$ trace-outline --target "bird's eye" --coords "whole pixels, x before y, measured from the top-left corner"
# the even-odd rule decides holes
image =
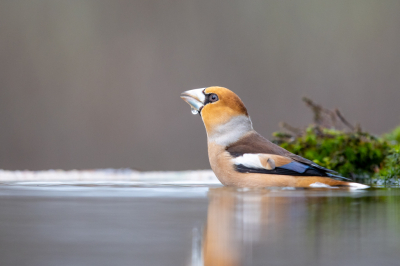
[[[210,102],[214,102],[218,101],[218,96],[217,95],[213,93],[214,94],[210,94],[209,96],[209,100]]]

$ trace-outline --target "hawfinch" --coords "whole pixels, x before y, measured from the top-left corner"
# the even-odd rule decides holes
[[[221,183],[226,186],[241,187],[347,187],[353,189],[363,189],[369,186],[344,180],[349,180],[337,175],[335,171],[322,167],[309,160],[294,154],[267,140],[254,130],[246,108],[240,98],[227,88],[219,87],[210,87],[185,91],[180,97],[190,105],[194,114],[199,113],[204,123],[207,132],[209,161],[212,169]]]

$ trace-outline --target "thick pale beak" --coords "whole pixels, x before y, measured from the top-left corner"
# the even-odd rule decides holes
[[[192,107],[192,113],[199,113],[204,105],[205,99],[204,89],[206,88],[201,88],[199,89],[195,89],[186,91],[182,93],[180,97],[185,101]],[[196,112],[193,111],[194,109]]]

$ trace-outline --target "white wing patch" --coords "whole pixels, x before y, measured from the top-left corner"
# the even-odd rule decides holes
[[[259,159],[258,154],[244,154],[241,156],[237,157],[233,159],[234,164],[237,165],[242,165],[246,167],[253,168],[264,168],[261,163]]]

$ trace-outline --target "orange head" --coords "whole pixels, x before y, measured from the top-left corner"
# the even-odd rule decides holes
[[[209,136],[215,133],[223,133],[220,131],[235,130],[241,128],[239,127],[251,128],[251,122],[246,108],[240,98],[233,92],[227,88],[214,86],[211,87],[186,91],[182,93],[181,98],[187,102],[191,106],[195,113],[200,113]]]

